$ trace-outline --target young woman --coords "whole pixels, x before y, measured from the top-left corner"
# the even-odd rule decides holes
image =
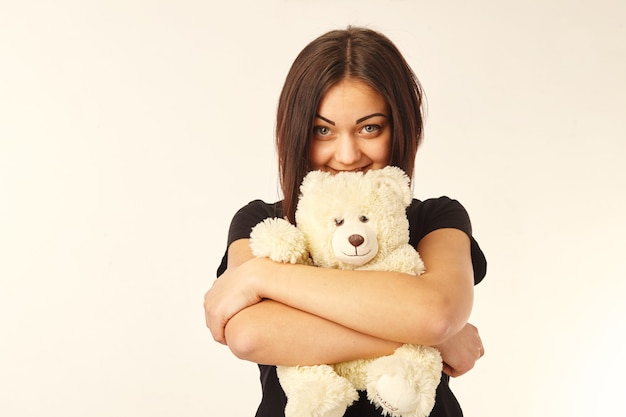
[[[316,169],[331,172],[371,170],[395,164],[412,177],[416,152],[422,136],[422,93],[418,80],[394,44],[382,34],[365,28],[350,27],[324,34],[305,47],[292,65],[279,100],[276,132],[280,176],[284,200],[270,204],[256,200],[239,210],[233,218],[229,233],[227,251],[218,270],[219,277],[205,296],[206,322],[215,340],[228,345],[236,356],[259,364],[263,395],[256,417],[283,417],[286,400],[276,375],[275,365],[305,365],[337,362],[390,354],[403,343],[431,345],[440,349],[445,365],[432,416],[461,416],[462,412],[448,385],[449,377],[466,373],[484,353],[477,329],[467,322],[473,303],[473,288],[486,274],[486,259],[472,235],[470,221],[465,209],[456,201],[446,197],[413,202],[407,211],[410,222],[411,243],[419,251],[427,270],[419,279],[400,273],[365,271],[346,271],[276,263],[252,256],[248,241],[251,228],[266,217],[285,217],[293,223],[300,183],[308,171]],[[344,416],[383,416],[363,395],[348,410]]]

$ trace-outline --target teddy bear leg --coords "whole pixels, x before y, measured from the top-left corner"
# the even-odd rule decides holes
[[[440,381],[442,366],[441,356],[437,350],[429,347],[412,345],[404,345],[396,350],[392,355],[379,358],[373,361],[368,368],[368,376],[367,393],[370,401],[384,410],[385,414],[397,417],[425,417],[429,415],[434,405],[436,389]]]
[[[367,387],[367,370],[369,363],[371,363],[372,359],[359,359],[351,361],[334,364],[332,366],[335,372],[349,381],[356,390],[365,391]]]
[[[358,392],[347,379],[340,376],[329,365],[317,365],[313,366],[286,367],[282,366],[277,366],[277,373],[282,387],[287,397],[287,404],[285,410],[285,417],[340,417],[344,415],[348,406],[358,399]]]

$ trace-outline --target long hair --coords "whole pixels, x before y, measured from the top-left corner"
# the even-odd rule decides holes
[[[315,116],[320,101],[329,88],[345,78],[354,78],[365,82],[385,98],[391,113],[392,134],[390,156],[390,164],[401,168],[412,178],[416,153],[423,134],[422,89],[416,76],[396,46],[385,35],[367,28],[349,27],[344,30],[333,30],[315,39],[304,48],[296,58],[287,75],[279,100],[277,112],[276,135],[280,183],[284,198],[283,203],[284,215],[295,224],[295,212],[299,194],[299,187],[304,177],[310,170],[308,156]]]

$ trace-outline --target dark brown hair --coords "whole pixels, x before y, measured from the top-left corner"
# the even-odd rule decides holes
[[[422,90],[417,77],[395,45],[383,34],[367,28],[349,27],[344,30],[333,30],[312,41],[297,56],[288,73],[278,102],[276,133],[280,182],[284,198],[283,203],[284,214],[293,224],[299,193],[299,186],[305,175],[310,170],[308,156],[314,119],[321,99],[328,89],[345,78],[355,78],[368,84],[385,98],[389,108],[392,131],[390,164],[401,168],[412,178],[416,153],[423,134]]]

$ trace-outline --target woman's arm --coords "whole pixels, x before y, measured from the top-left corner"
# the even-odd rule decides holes
[[[390,355],[400,344],[362,334],[317,317],[270,300],[265,300],[236,314],[226,325],[226,338],[230,349],[239,358],[256,363],[293,366],[298,365],[312,365],[324,363],[335,363],[358,359]],[[461,376],[473,368],[477,360],[485,354],[477,328],[468,322],[462,330],[441,344],[436,346],[442,355],[444,372],[453,377]]]
[[[468,322],[458,333],[441,344],[434,346],[440,351],[443,361],[443,371],[450,376],[455,377],[461,376],[473,368],[477,360],[481,358],[484,354],[484,348],[476,327]]]
[[[259,303],[245,309],[235,315],[227,324],[225,333],[228,346],[237,357],[257,363],[279,365],[312,365],[324,363],[337,363],[357,359],[383,356],[391,354],[401,344],[380,339],[360,333],[324,319],[279,303],[272,300],[264,300]]]
[[[324,363],[336,363],[361,358],[376,357],[391,354],[401,343],[392,342],[366,335],[305,312],[268,299],[265,299],[238,312],[227,322],[224,332],[224,339],[217,340],[228,345],[231,350],[237,357],[257,363],[280,365],[310,365]],[[231,273],[242,264],[254,258],[249,247],[249,239],[235,241],[229,248],[227,273]],[[231,301],[220,295],[222,288],[215,285],[205,296],[205,305],[207,324],[211,328],[210,311],[217,310],[219,304],[230,305]],[[224,279],[226,273],[218,280]]]
[[[467,234],[455,229],[439,229],[423,237],[418,248],[428,271],[418,278],[401,273],[365,271],[346,271],[297,265],[278,264],[266,259],[253,258],[246,240],[234,242],[229,249],[229,267],[205,297],[207,322],[216,340],[225,343],[224,328],[229,320],[240,311],[267,298],[375,338],[398,342],[435,345],[443,342],[456,333],[464,326],[471,310],[473,298],[473,274],[470,253],[470,243]]]

